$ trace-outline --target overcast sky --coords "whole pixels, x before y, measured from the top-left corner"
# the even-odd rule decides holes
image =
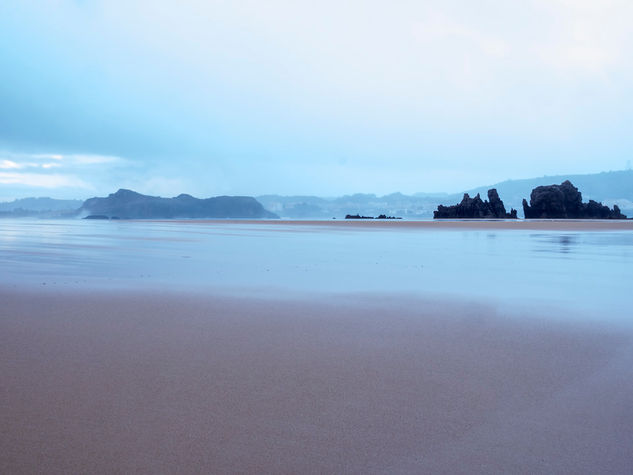
[[[184,192],[206,197],[221,194],[312,194],[329,196],[357,192],[454,192],[511,178],[623,169],[631,158],[633,139],[633,2],[629,0],[569,0],[263,1],[7,0],[0,2],[0,200],[26,196],[85,197],[110,193],[121,187],[169,197]]]

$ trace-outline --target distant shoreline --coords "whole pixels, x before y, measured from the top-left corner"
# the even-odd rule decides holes
[[[532,230],[571,231],[633,231],[633,220],[573,220],[569,219],[561,220],[476,220],[478,219],[413,221],[403,220],[346,220],[342,219],[318,220],[293,220],[285,219],[271,220],[263,219],[259,220],[247,219],[197,219],[193,220],[181,219],[157,220],[129,220],[133,221],[187,224],[220,224],[238,223],[258,225],[311,226],[345,228],[374,228],[438,230]]]

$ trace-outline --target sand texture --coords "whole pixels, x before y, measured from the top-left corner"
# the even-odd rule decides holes
[[[629,330],[602,325],[555,323],[535,311],[534,318],[513,318],[481,303],[397,298],[390,296],[278,300],[131,292],[123,294],[91,293],[60,294],[0,291],[0,473],[516,473],[631,473],[633,464],[633,336]]]

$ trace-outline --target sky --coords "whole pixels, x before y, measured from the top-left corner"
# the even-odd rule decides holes
[[[122,188],[168,197],[185,192],[201,197],[220,195],[303,194],[330,196],[360,192],[371,193],[456,192],[505,180],[557,174],[575,174],[624,169],[631,160],[633,111],[633,2],[627,0],[498,0],[335,1],[269,0],[265,1],[7,0],[0,2],[0,201],[27,196],[78,198],[102,196]]]

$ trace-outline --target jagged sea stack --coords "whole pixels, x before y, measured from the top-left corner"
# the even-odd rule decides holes
[[[513,209],[508,214],[504,205],[498,194],[496,189],[490,189],[488,192],[488,201],[483,201],[478,193],[473,199],[466,192],[460,204],[452,206],[447,206],[439,205],[437,210],[434,213],[434,219],[465,219],[469,218],[482,219],[517,219],[517,211]]]
[[[582,203],[582,193],[567,179],[559,185],[540,186],[533,189],[530,196],[530,204],[528,205],[527,200],[523,199],[524,214],[526,219],[626,219],[616,204],[612,209],[593,200],[586,203]]]

